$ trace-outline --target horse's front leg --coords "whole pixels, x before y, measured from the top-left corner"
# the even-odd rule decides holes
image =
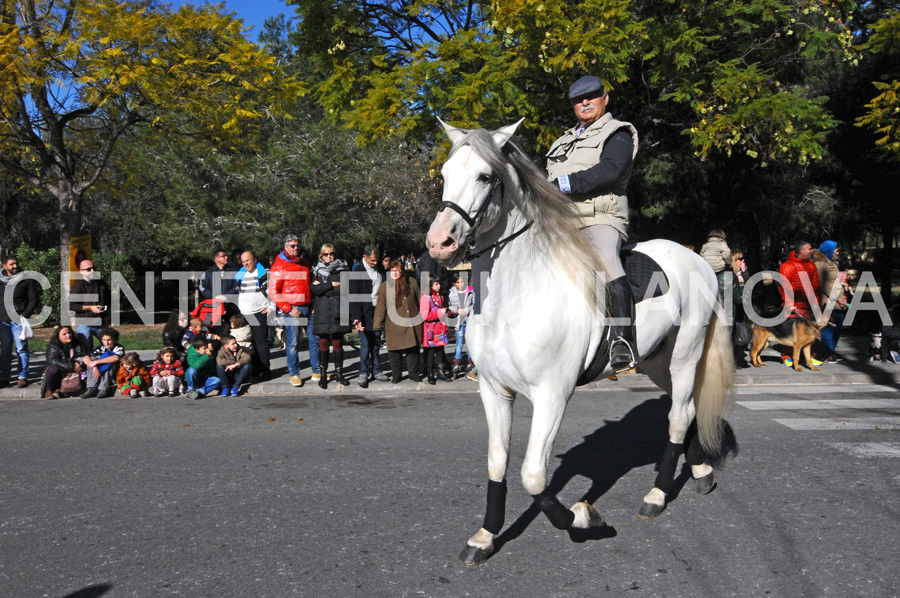
[[[488,380],[481,379],[480,392],[486,415],[489,431],[488,469],[489,474],[486,511],[482,528],[468,540],[466,547],[459,556],[460,562],[469,565],[484,562],[494,551],[494,539],[503,530],[507,489],[506,475],[509,461],[509,448],[511,433],[514,395],[505,395],[495,392]]]
[[[585,501],[577,503],[570,509],[563,506],[555,495],[549,492],[547,486],[547,468],[550,454],[564,415],[567,397],[536,394],[534,401],[534,411],[528,445],[522,469],[522,478],[525,489],[533,498],[536,504],[557,529],[568,529],[572,527],[583,529],[602,526],[606,523],[598,510]]]

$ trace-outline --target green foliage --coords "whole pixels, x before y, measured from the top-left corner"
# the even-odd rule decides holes
[[[45,251],[37,250],[25,244],[21,244],[15,252],[22,270],[39,272],[49,281],[49,288],[44,288],[41,297],[42,306],[47,306],[52,310],[44,325],[58,325],[60,321],[61,293],[60,282],[60,251],[57,247]],[[92,257],[96,269],[106,281],[110,281],[111,272],[119,272],[130,286],[136,290],[140,288],[136,283],[136,274],[133,267],[124,255],[116,253],[94,253]]]
[[[337,129],[314,117],[297,114],[294,119],[270,122],[264,143],[254,152],[204,152],[193,146],[162,143],[137,135],[122,142],[121,162],[115,164],[116,175],[94,195],[99,214],[87,226],[101,241],[104,251],[117,251],[161,269],[206,268],[212,248],[222,246],[230,253],[251,249],[261,256],[279,251],[286,232],[297,232],[304,247],[316,249],[324,242],[336,244],[341,257],[356,258],[358,248],[376,240],[405,253],[411,247],[420,250],[422,233],[433,215],[440,191],[428,171],[431,155],[405,143],[383,141],[360,148],[353,133]]]
[[[18,259],[21,270],[39,272],[48,279],[49,287],[42,290],[41,301],[43,306],[50,307],[51,311],[45,325],[57,325],[60,320],[60,260],[59,249],[55,248],[45,251],[36,250],[25,244],[21,244],[14,253]],[[40,313],[40,309],[35,313]]]
[[[857,126],[865,127],[873,131],[878,137],[875,142],[882,155],[890,161],[895,163],[900,162],[900,13],[894,11],[873,24],[871,36],[858,47],[860,51],[884,58],[890,67],[881,73],[881,80],[871,82],[878,93],[865,107],[869,110],[856,119]]]

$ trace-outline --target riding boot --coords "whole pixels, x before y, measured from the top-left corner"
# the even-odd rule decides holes
[[[425,363],[427,374],[428,383],[432,385],[436,384],[435,369],[436,366],[434,362],[436,355],[436,351],[432,349],[427,349],[425,356]]]
[[[637,356],[634,329],[634,304],[631,287],[626,277],[622,276],[606,284],[606,300],[607,316],[622,323],[614,321],[609,322],[611,343],[610,354],[610,365],[614,372],[618,373],[633,368],[636,364]]]
[[[335,374],[335,378],[341,385],[345,386],[349,386],[349,382],[345,377],[343,373],[343,350],[334,350]]]
[[[328,379],[327,372],[329,361],[329,351],[319,351],[319,368],[320,378],[318,382],[318,386],[323,389],[327,389]]]

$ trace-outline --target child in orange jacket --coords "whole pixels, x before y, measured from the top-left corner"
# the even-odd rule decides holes
[[[120,362],[120,366],[117,377],[117,384],[122,394],[134,398],[139,397],[142,391],[145,396],[150,396],[150,388],[152,381],[148,370],[142,363],[136,352],[132,352],[125,355]]]

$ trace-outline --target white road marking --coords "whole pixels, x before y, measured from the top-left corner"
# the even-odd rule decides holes
[[[900,457],[900,443],[896,442],[886,442],[884,443],[832,443],[832,446],[858,457]]]
[[[872,384],[842,384],[840,385],[752,385],[735,387],[736,395],[761,395],[766,394],[789,395],[813,395],[818,396],[840,394],[898,393],[900,388],[893,386],[888,386]]]
[[[884,430],[900,431],[900,417],[874,417],[872,418],[797,418],[775,419],[775,421],[792,429],[797,430]]]
[[[900,409],[900,398],[896,399],[821,399],[799,400],[773,400],[751,401],[738,401],[737,404],[751,410],[823,410],[846,409]]]

